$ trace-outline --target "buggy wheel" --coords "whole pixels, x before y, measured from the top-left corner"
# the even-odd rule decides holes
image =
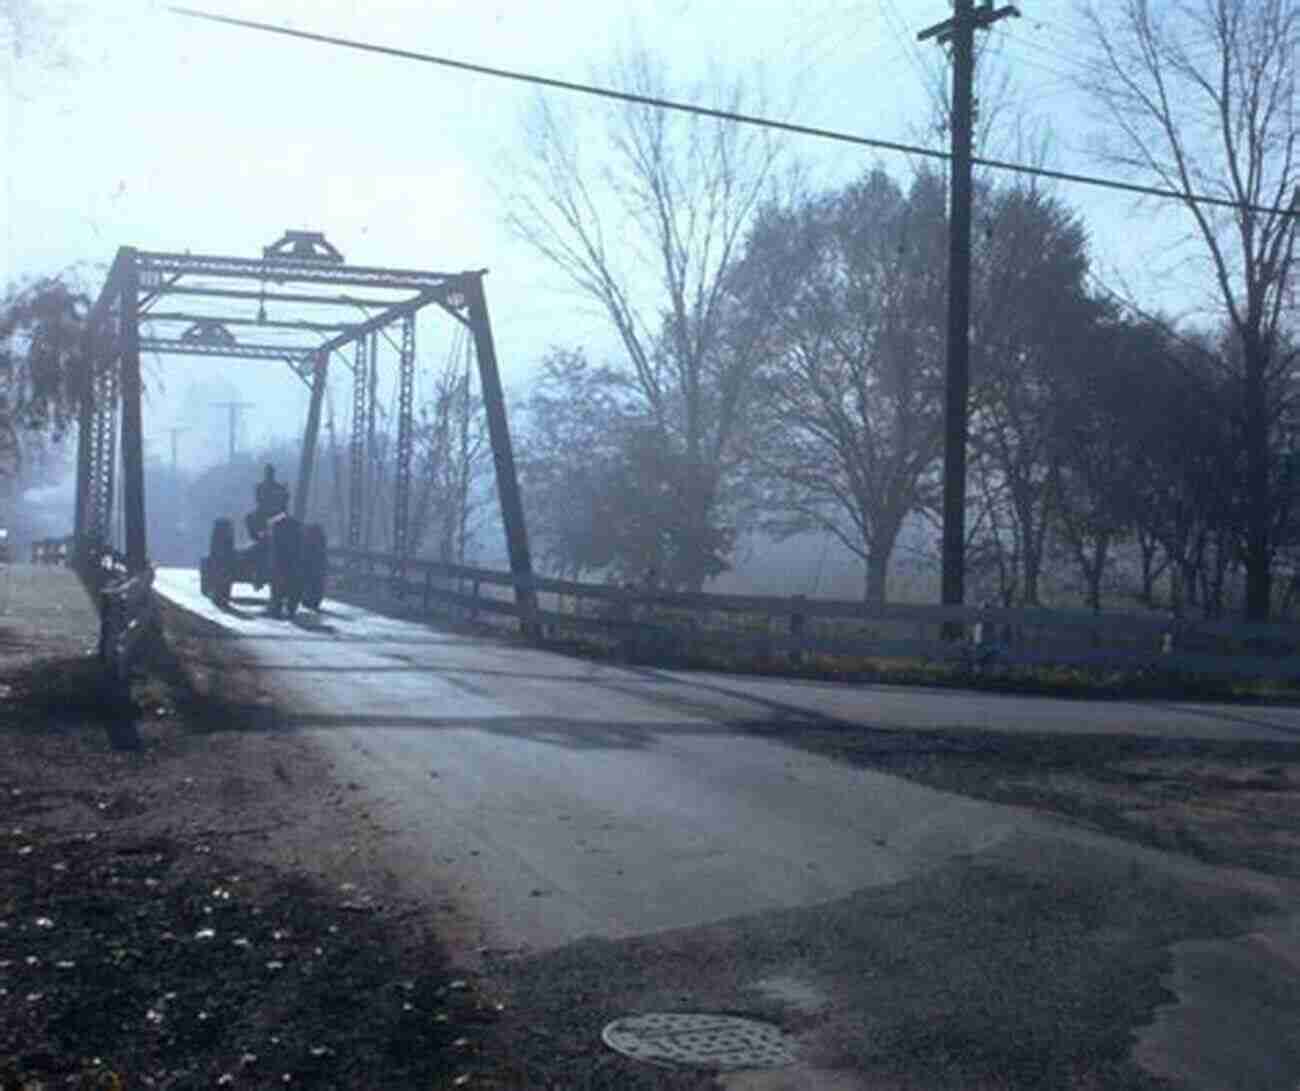
[[[303,591],[301,598],[302,604],[313,610],[318,610],[324,596],[327,564],[326,541],[324,531],[320,524],[311,524],[304,527],[302,550]]]
[[[212,557],[204,558],[206,569],[206,581],[201,576],[201,582],[206,582],[205,594],[220,608],[225,608],[229,603],[232,581],[230,572],[228,568],[222,568]]]
[[[229,560],[234,555],[234,537],[233,524],[229,518],[220,518],[214,521],[210,538],[210,557],[220,565],[227,565]]]
[[[201,566],[201,586],[216,605],[223,608],[228,605],[235,563],[233,523],[225,517],[214,521],[210,537],[210,551]]]

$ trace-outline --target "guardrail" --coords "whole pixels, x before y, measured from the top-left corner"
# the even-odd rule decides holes
[[[73,562],[75,540],[70,536],[36,540],[31,543],[31,564],[60,565],[67,565]]]
[[[810,655],[949,663],[978,671],[1003,666],[1065,666],[1243,677],[1300,678],[1300,625],[1191,621],[1162,614],[1137,615],[1076,610],[912,605],[870,606],[862,602],[791,597],[664,592],[532,576],[539,608],[526,618],[512,599],[516,581],[509,572],[366,552],[330,549],[331,586],[346,585],[386,595],[425,613],[453,613],[473,619],[515,620],[526,633],[531,627],[552,637],[581,631],[615,641],[629,656],[652,658],[663,649],[681,653],[711,645],[767,659],[783,655],[794,664]],[[956,641],[945,637],[954,626],[964,635]]]

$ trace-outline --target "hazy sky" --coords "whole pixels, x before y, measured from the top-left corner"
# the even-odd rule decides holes
[[[505,382],[516,391],[549,344],[609,343],[555,273],[504,229],[499,191],[510,182],[502,167],[518,149],[521,114],[536,91],[523,85],[184,18],[146,0],[104,0],[77,5],[51,0],[0,0],[12,12],[42,6],[56,13],[55,44],[19,58],[6,48],[5,142],[7,191],[0,205],[0,274],[8,280],[80,265],[107,265],[118,246],[255,256],[287,228],[321,229],[351,262],[439,270],[488,267],[487,291]],[[934,62],[939,50],[915,42],[916,31],[949,15],[946,0],[748,0],[743,4],[672,0],[524,3],[417,0],[190,0],[191,7],[562,78],[597,79],[617,49],[637,42],[667,59],[682,90],[714,71],[763,81],[771,112],[794,121],[893,140],[937,142],[923,60]],[[993,46],[986,69],[1014,76],[1010,103],[1022,111],[1028,132],[1052,125],[1051,166],[1104,173],[1085,152],[1095,125],[1071,83],[1079,41],[1070,0],[1023,0],[1024,19],[1003,21],[986,39]],[[285,366],[180,358],[146,362],[156,392],[145,413],[155,454],[167,452],[172,425],[192,428],[180,441],[183,459],[219,455],[225,420],[199,397],[185,408],[180,397],[193,377],[228,383],[235,395],[258,404],[245,421],[246,442],[298,430],[306,393]],[[1087,216],[1099,269],[1109,278],[1126,280],[1154,306],[1171,286],[1163,262],[1178,215],[1135,214],[1132,198],[1062,186],[1056,192]],[[904,176],[905,159],[798,137],[789,146],[824,182],[841,181],[878,162]],[[431,318],[421,328],[421,362],[441,361],[452,341],[452,322]],[[1017,157],[1005,133],[994,153]],[[87,275],[97,292],[103,272],[90,267]],[[577,100],[584,112],[602,109],[594,100]]]

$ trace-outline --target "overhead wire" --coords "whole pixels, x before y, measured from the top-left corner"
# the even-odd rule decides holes
[[[740,124],[754,125],[779,131],[887,151],[947,161],[952,158],[950,152],[897,141],[869,137],[669,99],[465,61],[437,55],[176,6],[167,9],[181,15],[303,40],[445,67],[456,70]],[[1286,217],[1300,215],[1299,207],[1284,208],[1237,201],[1229,199],[1023,164],[973,155],[972,164],[987,168],[1149,196]]]
[[[1055,77],[1055,82],[1071,84],[1077,89],[1079,81],[1086,71],[1080,61],[1071,72],[1070,67],[1071,63],[1068,58],[1054,58],[1051,54],[1032,50],[1033,45],[1007,31],[1004,36],[1008,46],[1008,55],[1018,65],[1027,66]],[[1027,49],[1031,50],[1030,55],[1025,55],[1018,51]],[[1068,67],[1057,67],[1057,63],[1063,64]]]
[[[843,8],[832,13],[820,12],[820,18],[812,17],[806,20],[803,28],[806,32],[791,44],[797,66],[797,81],[802,84],[813,71],[825,65],[861,32],[856,27],[845,34],[836,32],[832,27],[832,22],[847,13]],[[895,52],[884,60],[883,65],[888,65],[899,57]],[[868,59],[876,59],[873,53]]]
[[[1015,66],[1017,78],[1017,86],[1023,89],[1023,97],[1039,110],[1049,101],[1078,95],[1080,91],[1080,76],[1045,63],[1037,57],[1025,57],[1017,51],[1025,43],[1003,31],[1004,51],[998,55]],[[1077,147],[1066,145],[1077,152]]]
[[[894,0],[880,0],[881,12],[893,31],[905,44],[908,60],[914,74],[926,89],[927,95],[931,96],[933,106],[937,107],[939,114],[947,124],[951,105],[943,94],[935,95],[933,72],[927,66],[919,44],[913,35],[908,33]]]

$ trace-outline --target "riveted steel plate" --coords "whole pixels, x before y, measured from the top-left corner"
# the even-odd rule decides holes
[[[740,1017],[699,1013],[651,1013],[618,1019],[605,1027],[601,1037],[610,1048],[636,1059],[662,1065],[719,1069],[775,1068],[793,1064],[796,1058],[794,1042],[771,1025]]]

